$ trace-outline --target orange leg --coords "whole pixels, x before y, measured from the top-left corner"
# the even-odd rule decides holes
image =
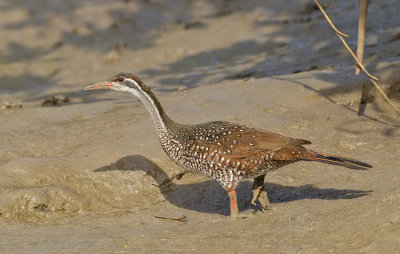
[[[230,216],[233,218],[239,217],[239,211],[237,201],[237,197],[235,188],[231,188],[233,189],[228,190],[228,195],[230,199]]]

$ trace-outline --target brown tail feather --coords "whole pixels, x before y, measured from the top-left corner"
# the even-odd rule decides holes
[[[316,161],[330,164],[342,166],[354,169],[358,169],[365,170],[372,167],[371,165],[366,163],[349,158],[337,156],[329,155],[318,153],[313,152],[309,157],[304,158],[304,160]]]

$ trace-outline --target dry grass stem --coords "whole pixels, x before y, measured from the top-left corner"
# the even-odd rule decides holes
[[[366,25],[368,6],[369,0],[360,0],[359,14],[358,29],[358,33],[357,52],[357,56],[360,62],[362,63],[363,59],[365,44],[365,37]],[[360,68],[357,64],[355,74],[359,76],[360,70]]]
[[[322,6],[319,2],[320,1],[315,0],[315,2],[319,8],[321,12],[322,12],[326,19],[333,29],[337,34],[342,36],[345,37],[349,38],[350,36],[339,31],[335,26],[326,13]]]
[[[378,79],[374,76],[369,73],[365,68],[358,58],[350,48],[343,37],[349,37],[349,36],[339,31],[334,25],[324,10],[322,6],[319,2],[318,0],[314,0],[314,1],[317,5],[334,31],[335,31],[339,38],[342,42],[345,47],[354,59],[360,68],[368,77],[374,85],[393,109],[400,115],[400,112],[396,107],[391,101],[385,93],[376,82]]]
[[[155,215],[154,217],[159,219],[172,220],[181,222],[185,222],[186,220],[186,216],[184,215],[180,217],[176,218],[167,217],[159,216]]]

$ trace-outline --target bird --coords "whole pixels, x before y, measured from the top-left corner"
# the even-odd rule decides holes
[[[314,161],[342,166],[354,169],[364,169],[373,168],[369,164],[350,158],[325,154],[306,149],[304,145],[312,144],[308,140],[292,138],[260,129],[250,127],[240,124],[223,121],[214,121],[192,125],[176,123],[165,112],[158,99],[138,76],[128,73],[119,73],[108,80],[96,83],[85,88],[85,90],[96,90],[103,89],[119,91],[131,94],[136,97],[142,102],[152,118],[157,136],[164,151],[173,161],[186,171],[202,174],[216,180],[228,194],[230,205],[230,217],[235,218],[241,217],[238,207],[236,188],[240,180],[255,178],[252,188],[253,195],[251,202],[254,206],[258,201],[263,211],[270,209],[268,195],[264,187],[264,182],[266,174],[289,164],[300,161]]]

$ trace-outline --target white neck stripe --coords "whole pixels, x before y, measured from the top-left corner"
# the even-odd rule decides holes
[[[128,78],[124,79],[134,84],[136,88],[131,88],[124,86],[122,86],[122,90],[126,92],[128,92],[140,99],[147,109],[151,116],[155,124],[157,130],[157,126],[160,126],[162,130],[166,130],[165,122],[160,113],[153,98],[146,93],[142,88],[135,80]]]

